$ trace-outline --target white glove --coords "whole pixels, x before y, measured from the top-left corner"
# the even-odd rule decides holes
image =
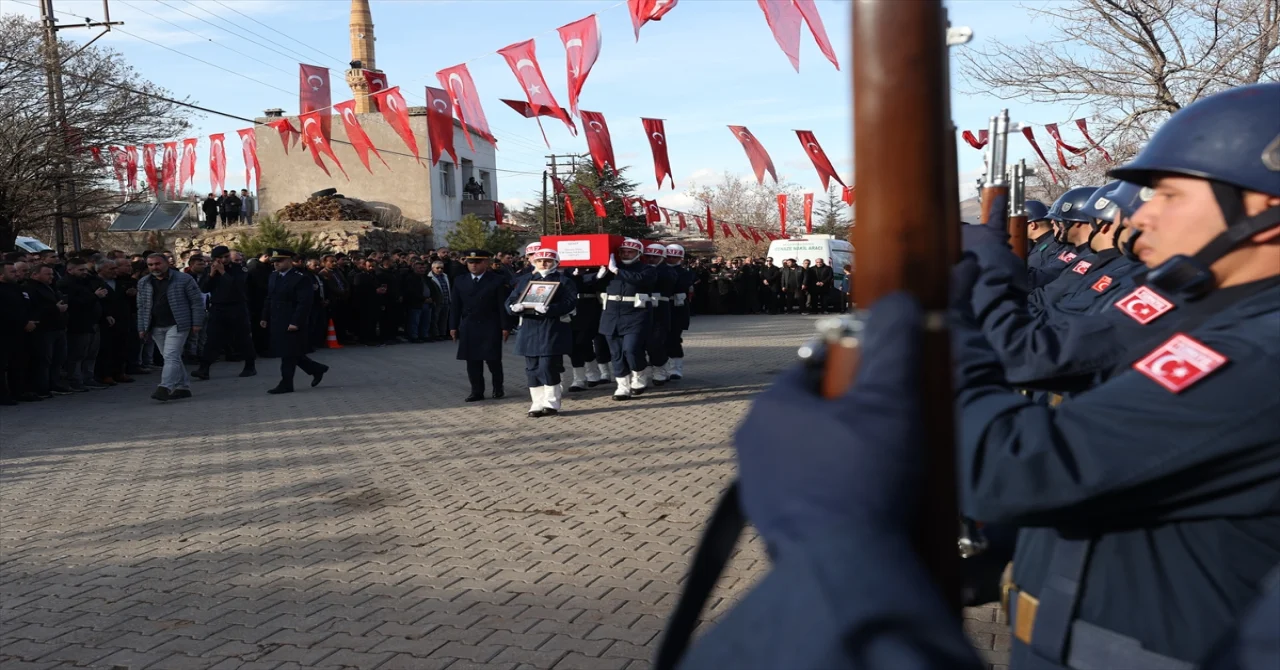
[[[572,276],[578,276],[579,274],[579,268],[575,268],[572,274],[574,275]]]
[[[547,313],[549,309],[547,305],[543,304],[537,304],[534,308],[537,313],[542,314]]]
[[[615,255],[611,253],[608,263],[607,267],[610,272],[617,273],[617,265]]]
[[[601,267],[597,273],[597,279],[603,279],[609,269],[605,267]]]
[[[523,311],[525,307],[522,303],[516,303],[509,308],[512,313],[519,313]]]

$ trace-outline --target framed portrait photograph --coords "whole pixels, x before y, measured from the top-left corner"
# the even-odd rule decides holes
[[[559,286],[559,282],[553,281],[530,281],[524,292],[520,297],[518,302],[528,307],[533,307],[539,305],[549,305],[551,300]]]

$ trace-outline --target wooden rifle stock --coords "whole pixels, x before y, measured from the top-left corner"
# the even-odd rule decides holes
[[[1025,214],[1009,216],[1008,227],[1009,241],[1013,251],[1019,258],[1025,261],[1028,255],[1027,217]]]

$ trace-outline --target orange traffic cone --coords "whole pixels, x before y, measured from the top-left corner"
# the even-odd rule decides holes
[[[331,318],[328,322],[327,345],[328,349],[340,349],[344,347],[339,343],[333,321]]]

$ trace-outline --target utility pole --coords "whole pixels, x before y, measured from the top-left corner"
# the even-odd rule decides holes
[[[54,212],[56,247],[59,254],[65,253],[65,215],[68,208],[72,211],[72,242],[75,250],[81,249],[79,206],[74,180],[70,179],[71,134],[66,115],[66,109],[62,78],[62,60],[59,53],[57,31],[69,28],[103,28],[103,31],[67,58],[73,58],[110,30],[111,26],[124,24],[110,21],[108,0],[103,0],[104,21],[94,22],[86,17],[83,23],[58,25],[52,0],[40,0],[41,13],[45,31],[45,60],[51,133],[58,138],[53,145],[61,144],[61,155],[56,158],[60,175],[54,182]],[[67,179],[65,195],[61,179]]]
[[[544,169],[542,184],[542,234],[547,235],[548,233],[547,192],[548,172]]]
[[[544,221],[544,234],[547,234],[548,224],[546,183],[548,174],[555,180],[559,179],[558,171],[560,167],[571,167],[571,174],[576,174],[577,168],[577,161],[583,156],[576,154],[557,155],[553,154],[545,157],[549,162],[547,168],[544,172],[543,205]],[[555,194],[552,204],[555,210],[555,235],[563,234],[562,211],[562,206],[559,194]],[[568,159],[568,165],[562,164],[558,159]]]

